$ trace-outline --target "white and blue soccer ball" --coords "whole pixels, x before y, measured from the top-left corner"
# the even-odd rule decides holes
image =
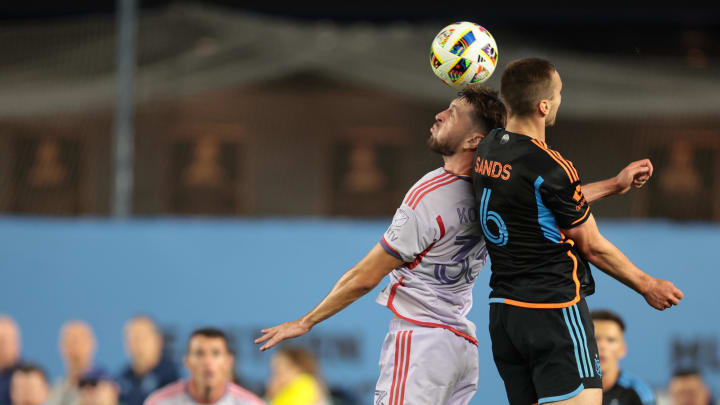
[[[498,59],[498,51],[496,43],[491,34],[483,27],[477,24],[469,22],[457,22],[444,27],[436,36],[431,44],[430,57],[430,64],[433,71],[441,80],[450,86],[461,89],[473,84],[485,82],[494,72]]]

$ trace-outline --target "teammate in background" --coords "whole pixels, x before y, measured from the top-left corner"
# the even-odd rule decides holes
[[[187,353],[185,357],[185,365],[190,373],[190,380],[182,380],[155,391],[145,401],[145,405],[183,405],[204,404],[227,405],[260,405],[265,403],[254,394],[232,382],[234,357],[228,345],[228,340],[223,331],[213,328],[203,328],[193,332],[188,343]]]
[[[487,253],[480,229],[479,214],[474,202],[471,179],[474,151],[480,141],[490,130],[504,125],[507,111],[494,90],[481,87],[466,89],[444,110],[436,115],[428,143],[430,149],[442,155],[445,165],[426,174],[408,192],[383,237],[362,260],[342,275],[328,295],[313,309],[300,319],[262,330],[263,335],[254,342],[265,343],[259,350],[267,350],[283,340],[305,334],[316,324],[330,317],[373,289],[387,274],[391,283],[378,294],[377,302],[389,308],[394,314],[380,356],[380,373],[375,392],[375,404],[413,403],[432,404],[467,404],[477,390],[478,372],[478,358],[475,325],[466,318],[472,304],[472,288],[476,277],[486,260]],[[623,169],[616,178],[590,185],[592,195],[596,198],[626,190],[635,182],[639,185],[651,174],[636,162]]]
[[[619,361],[627,355],[627,348],[624,338],[625,324],[618,314],[607,310],[596,310],[591,312],[599,355],[600,365],[602,373],[603,399],[603,405],[656,405],[656,400],[653,391],[649,385],[626,371],[620,371]]]
[[[601,373],[592,324],[584,297],[594,292],[594,283],[587,260],[641,294],[653,308],[662,310],[678,304],[683,294],[668,281],[652,278],[635,266],[614,246],[599,233],[574,165],[545,144],[545,128],[554,124],[561,101],[562,81],[551,62],[539,59],[522,59],[509,64],[501,78],[501,93],[509,112],[507,126],[493,131],[478,145],[473,175],[478,212],[492,263],[490,310],[490,332],[494,360],[505,385],[510,405],[545,403],[600,405],[602,401]],[[642,173],[649,175],[652,169],[649,161],[641,161]]]

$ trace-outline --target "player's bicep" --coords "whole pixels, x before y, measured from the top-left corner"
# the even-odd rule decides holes
[[[357,265],[358,275],[365,282],[372,285],[376,285],[388,274],[393,270],[401,265],[405,262],[388,253],[380,243],[377,243]]]
[[[579,225],[567,228],[560,228],[564,235],[570,239],[572,239],[580,252],[587,258],[599,247],[603,246],[604,237],[600,233],[593,215],[588,213],[588,218]]]

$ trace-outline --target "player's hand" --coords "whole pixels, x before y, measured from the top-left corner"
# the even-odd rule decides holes
[[[640,188],[649,180],[653,172],[653,167],[651,161],[648,159],[642,159],[631,163],[618,173],[618,174],[615,178],[618,188],[618,194],[625,194],[631,187]]]
[[[661,310],[669,308],[673,305],[678,305],[680,300],[683,298],[683,293],[670,282],[668,281],[655,278],[652,278],[645,292],[642,294],[650,306],[656,309]]]
[[[267,341],[267,343],[260,347],[260,351],[264,351],[274,346],[283,340],[300,336],[308,332],[311,328],[304,324],[301,319],[285,323],[271,328],[261,330],[262,336],[254,341],[255,345]]]

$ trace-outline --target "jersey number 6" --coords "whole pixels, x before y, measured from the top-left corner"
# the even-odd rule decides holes
[[[506,245],[508,240],[508,233],[507,228],[503,220],[497,212],[488,210],[489,201],[491,194],[491,190],[484,187],[480,202],[481,224],[483,232],[487,241],[500,246]],[[493,222],[497,228],[497,234],[492,234],[488,226],[488,222]]]

